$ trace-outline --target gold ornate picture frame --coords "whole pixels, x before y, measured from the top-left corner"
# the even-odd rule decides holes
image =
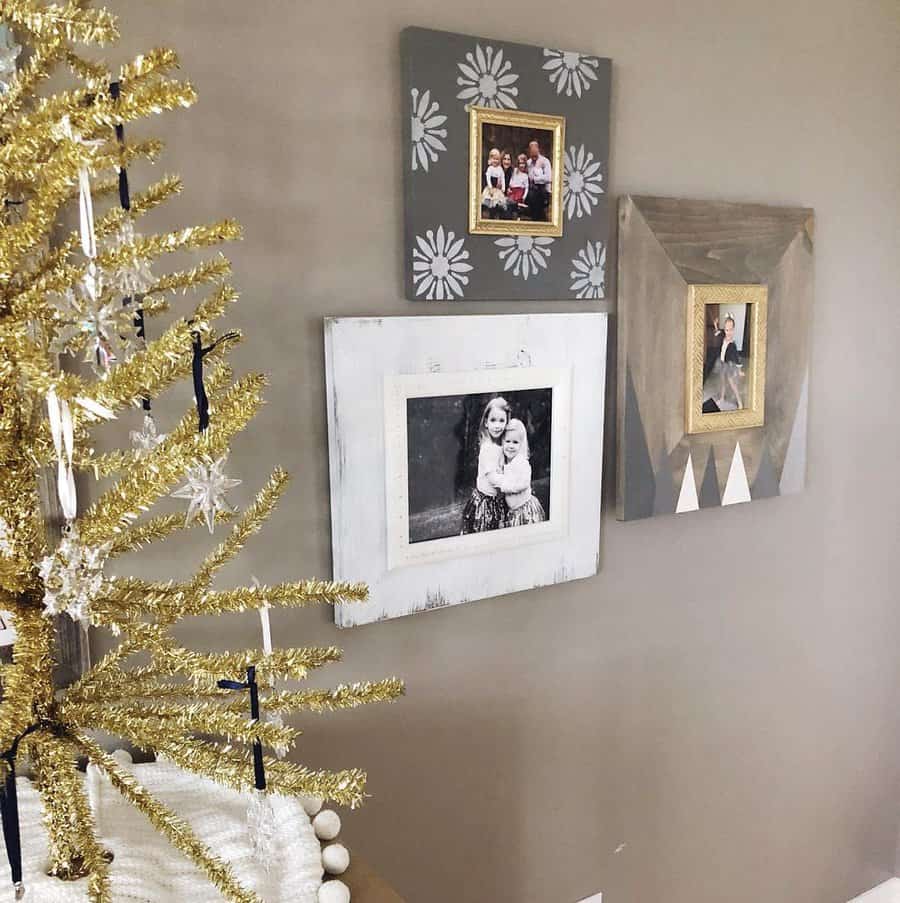
[[[765,402],[768,288],[764,284],[696,284],[688,286],[685,370],[685,433],[694,434],[764,426]],[[741,336],[733,340],[735,351],[729,356],[721,345],[729,322],[732,336],[738,319]],[[711,326],[709,309],[712,304],[719,306]],[[719,388],[720,398],[710,397],[711,388]]]
[[[565,144],[565,117],[517,110],[497,109],[472,106],[470,112],[469,173],[469,231],[473,234],[548,236],[561,237],[563,233],[562,198],[563,176],[563,151]],[[488,152],[483,143],[484,127],[490,124],[522,131],[524,141],[529,133],[542,144],[541,155],[548,158],[551,168],[551,187],[546,222],[528,218],[487,218],[482,215],[483,176]],[[549,132],[552,147],[548,151],[544,146]],[[509,149],[516,153],[525,149],[516,147]]]

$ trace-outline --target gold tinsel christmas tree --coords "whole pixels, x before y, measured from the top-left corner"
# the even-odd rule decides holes
[[[110,900],[107,854],[99,844],[76,762],[86,757],[178,848],[195,862],[229,901],[257,900],[179,818],[145,791],[91,736],[101,730],[164,756],[180,767],[240,789],[259,791],[262,768],[267,792],[318,796],[354,807],[364,798],[364,773],[314,771],[260,750],[289,748],[296,734],[279,719],[250,718],[246,697],[233,691],[258,681],[262,712],[324,711],[395,698],[403,691],[397,679],[318,690],[273,689],[277,678],[303,679],[309,670],[340,659],[338,648],[310,648],[207,654],[182,647],[172,631],[183,617],[258,609],[266,604],[292,606],[364,600],[365,586],[316,580],[224,590],[212,588],[215,575],[267,518],[286,486],[286,474],[277,469],[249,507],[235,514],[224,497],[234,482],[225,475],[225,457],[232,437],[247,426],[260,404],[265,378],[253,374],[234,380],[224,355],[241,337],[214,325],[236,299],[226,259],[218,254],[188,269],[161,274],[165,254],[209,247],[240,236],[232,220],[141,236],[133,222],[180,191],[179,179],[168,176],[133,196],[128,190],[127,164],[159,154],[159,141],[124,142],[126,123],[194,103],[192,86],[169,76],[178,64],[171,50],[153,50],[113,73],[83,50],[116,39],[116,22],[108,12],[81,0],[49,4],[32,0],[0,0],[0,22],[9,28],[0,47],[0,196],[3,200],[0,268],[0,608],[11,613],[17,635],[11,662],[0,669],[0,764],[6,771],[6,812],[16,761],[28,755],[44,805],[53,873],[62,877],[89,875],[90,900]],[[113,559],[187,528],[225,523],[226,534],[187,583],[112,576]],[[197,402],[166,435],[158,434],[149,412],[131,448],[100,454],[92,450],[91,430],[98,423],[144,409],[173,383],[192,377]],[[53,688],[55,634],[65,618],[113,631],[119,643],[66,689]],[[38,489],[48,471],[65,519],[61,542],[48,540]],[[190,289],[207,295],[155,337],[146,326]],[[111,481],[83,511],[78,509],[75,475],[78,471]],[[151,514],[153,503],[171,494],[189,500],[188,514]],[[79,210],[80,228],[51,242],[54,225],[67,207]],[[58,370],[58,354],[84,356],[95,370],[92,376]],[[71,89],[51,94],[41,90],[56,69],[75,79]]]

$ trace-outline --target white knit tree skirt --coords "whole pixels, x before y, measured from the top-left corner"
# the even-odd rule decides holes
[[[267,903],[316,903],[323,876],[321,845],[299,800],[275,796],[271,797],[277,823],[276,852],[269,874],[252,859],[246,824],[248,797],[161,761],[153,764],[127,766],[153,795],[185,819],[213,853],[230,864],[238,880]],[[115,903],[215,903],[224,899],[200,870],[153,828],[145,816],[129,804],[93,767],[85,778],[102,844],[116,856],[110,866],[112,897]],[[48,854],[39,793],[26,778],[17,779],[20,814],[24,879],[27,903],[85,903],[87,879],[65,882],[47,876]],[[5,861],[0,866],[0,901],[14,900]]]

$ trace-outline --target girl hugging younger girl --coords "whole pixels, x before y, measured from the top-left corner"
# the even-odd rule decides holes
[[[539,523],[547,520],[541,501],[532,494],[531,482],[532,472],[529,460],[529,450],[526,430],[524,424],[519,419],[510,419],[505,429],[502,446],[503,460],[502,469],[488,476],[489,482],[503,493],[507,510],[504,518],[503,527],[511,527]]]
[[[502,444],[504,435],[510,420],[510,411],[508,402],[498,395],[488,402],[481,417],[479,432],[479,449],[476,484],[463,512],[461,533],[466,534],[499,529],[505,525],[506,505],[503,494],[493,481],[503,468],[503,455]]]

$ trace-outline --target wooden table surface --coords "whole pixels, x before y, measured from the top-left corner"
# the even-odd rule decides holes
[[[351,864],[348,870],[341,878],[351,890],[351,903],[405,903],[402,897],[377,875],[369,864],[351,853]]]

